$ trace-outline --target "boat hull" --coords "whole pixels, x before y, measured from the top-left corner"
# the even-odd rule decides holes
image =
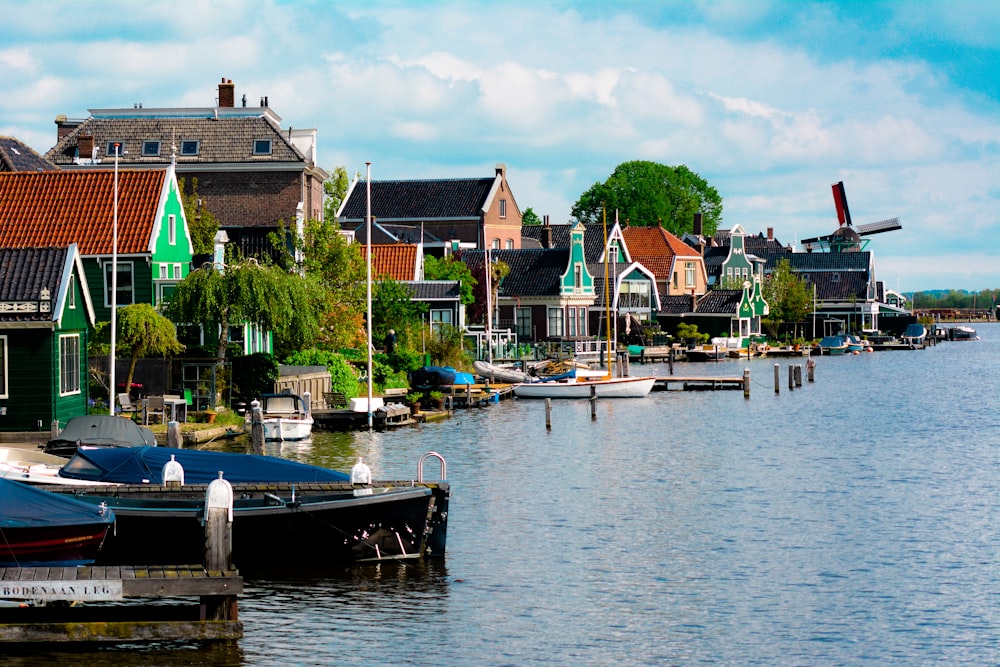
[[[655,382],[655,378],[649,377],[626,377],[606,380],[555,382],[540,382],[515,385],[514,392],[518,398],[560,398],[571,399],[590,398],[595,391],[598,398],[641,398],[649,394]]]
[[[306,418],[267,418],[263,420],[264,439],[270,441],[291,441],[304,440],[310,438],[314,421],[312,417]]]
[[[232,536],[234,565],[240,569],[329,564],[371,560],[416,558],[444,554],[449,487],[446,482],[411,485],[381,482],[377,486],[356,490],[349,484],[257,484],[235,485]],[[105,503],[115,511],[116,523],[96,561],[102,565],[194,563],[204,558],[204,485],[176,488],[130,485],[109,489],[67,489],[62,492],[94,504]]]
[[[99,552],[109,530],[111,523],[105,522],[62,526],[2,528],[3,541],[0,545],[0,567],[69,567],[93,563]]]

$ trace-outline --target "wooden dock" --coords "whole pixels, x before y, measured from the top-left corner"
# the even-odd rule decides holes
[[[122,567],[68,567],[0,568],[0,600],[8,601],[9,606],[0,607],[0,642],[102,642],[184,640],[231,640],[241,638],[244,630],[237,613],[237,596],[242,593],[242,577],[235,571],[209,571],[200,566]],[[144,598],[158,601],[148,605],[119,603],[131,598]],[[199,601],[164,604],[161,599],[198,597]]]
[[[657,377],[652,391],[659,391],[680,390],[687,391],[733,389],[743,389],[747,380],[743,377],[682,376],[681,376]]]

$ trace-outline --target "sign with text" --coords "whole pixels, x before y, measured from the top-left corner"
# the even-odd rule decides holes
[[[90,601],[110,601],[123,599],[122,580],[95,580],[81,581],[73,580],[57,581],[0,581],[0,598],[5,599],[34,600],[67,600]]]

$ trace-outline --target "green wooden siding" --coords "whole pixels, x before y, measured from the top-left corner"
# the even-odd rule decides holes
[[[100,262],[93,256],[83,258],[83,264],[95,312],[96,321],[110,321],[110,307],[105,305],[106,291],[110,292],[110,284],[105,287],[104,263],[111,264],[111,256],[100,256]],[[147,258],[132,256],[118,258],[119,272],[123,270],[121,265],[131,265],[133,290],[133,303],[153,303],[153,289],[152,270]],[[119,304],[120,307],[129,304]]]

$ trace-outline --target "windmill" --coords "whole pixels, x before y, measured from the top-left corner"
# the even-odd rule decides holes
[[[837,229],[829,235],[805,239],[801,242],[807,252],[819,251],[824,252],[854,252],[862,250],[868,243],[861,238],[876,234],[901,229],[902,225],[897,217],[876,222],[853,226],[847,201],[844,185],[842,181],[832,185],[833,196],[839,224]]]

